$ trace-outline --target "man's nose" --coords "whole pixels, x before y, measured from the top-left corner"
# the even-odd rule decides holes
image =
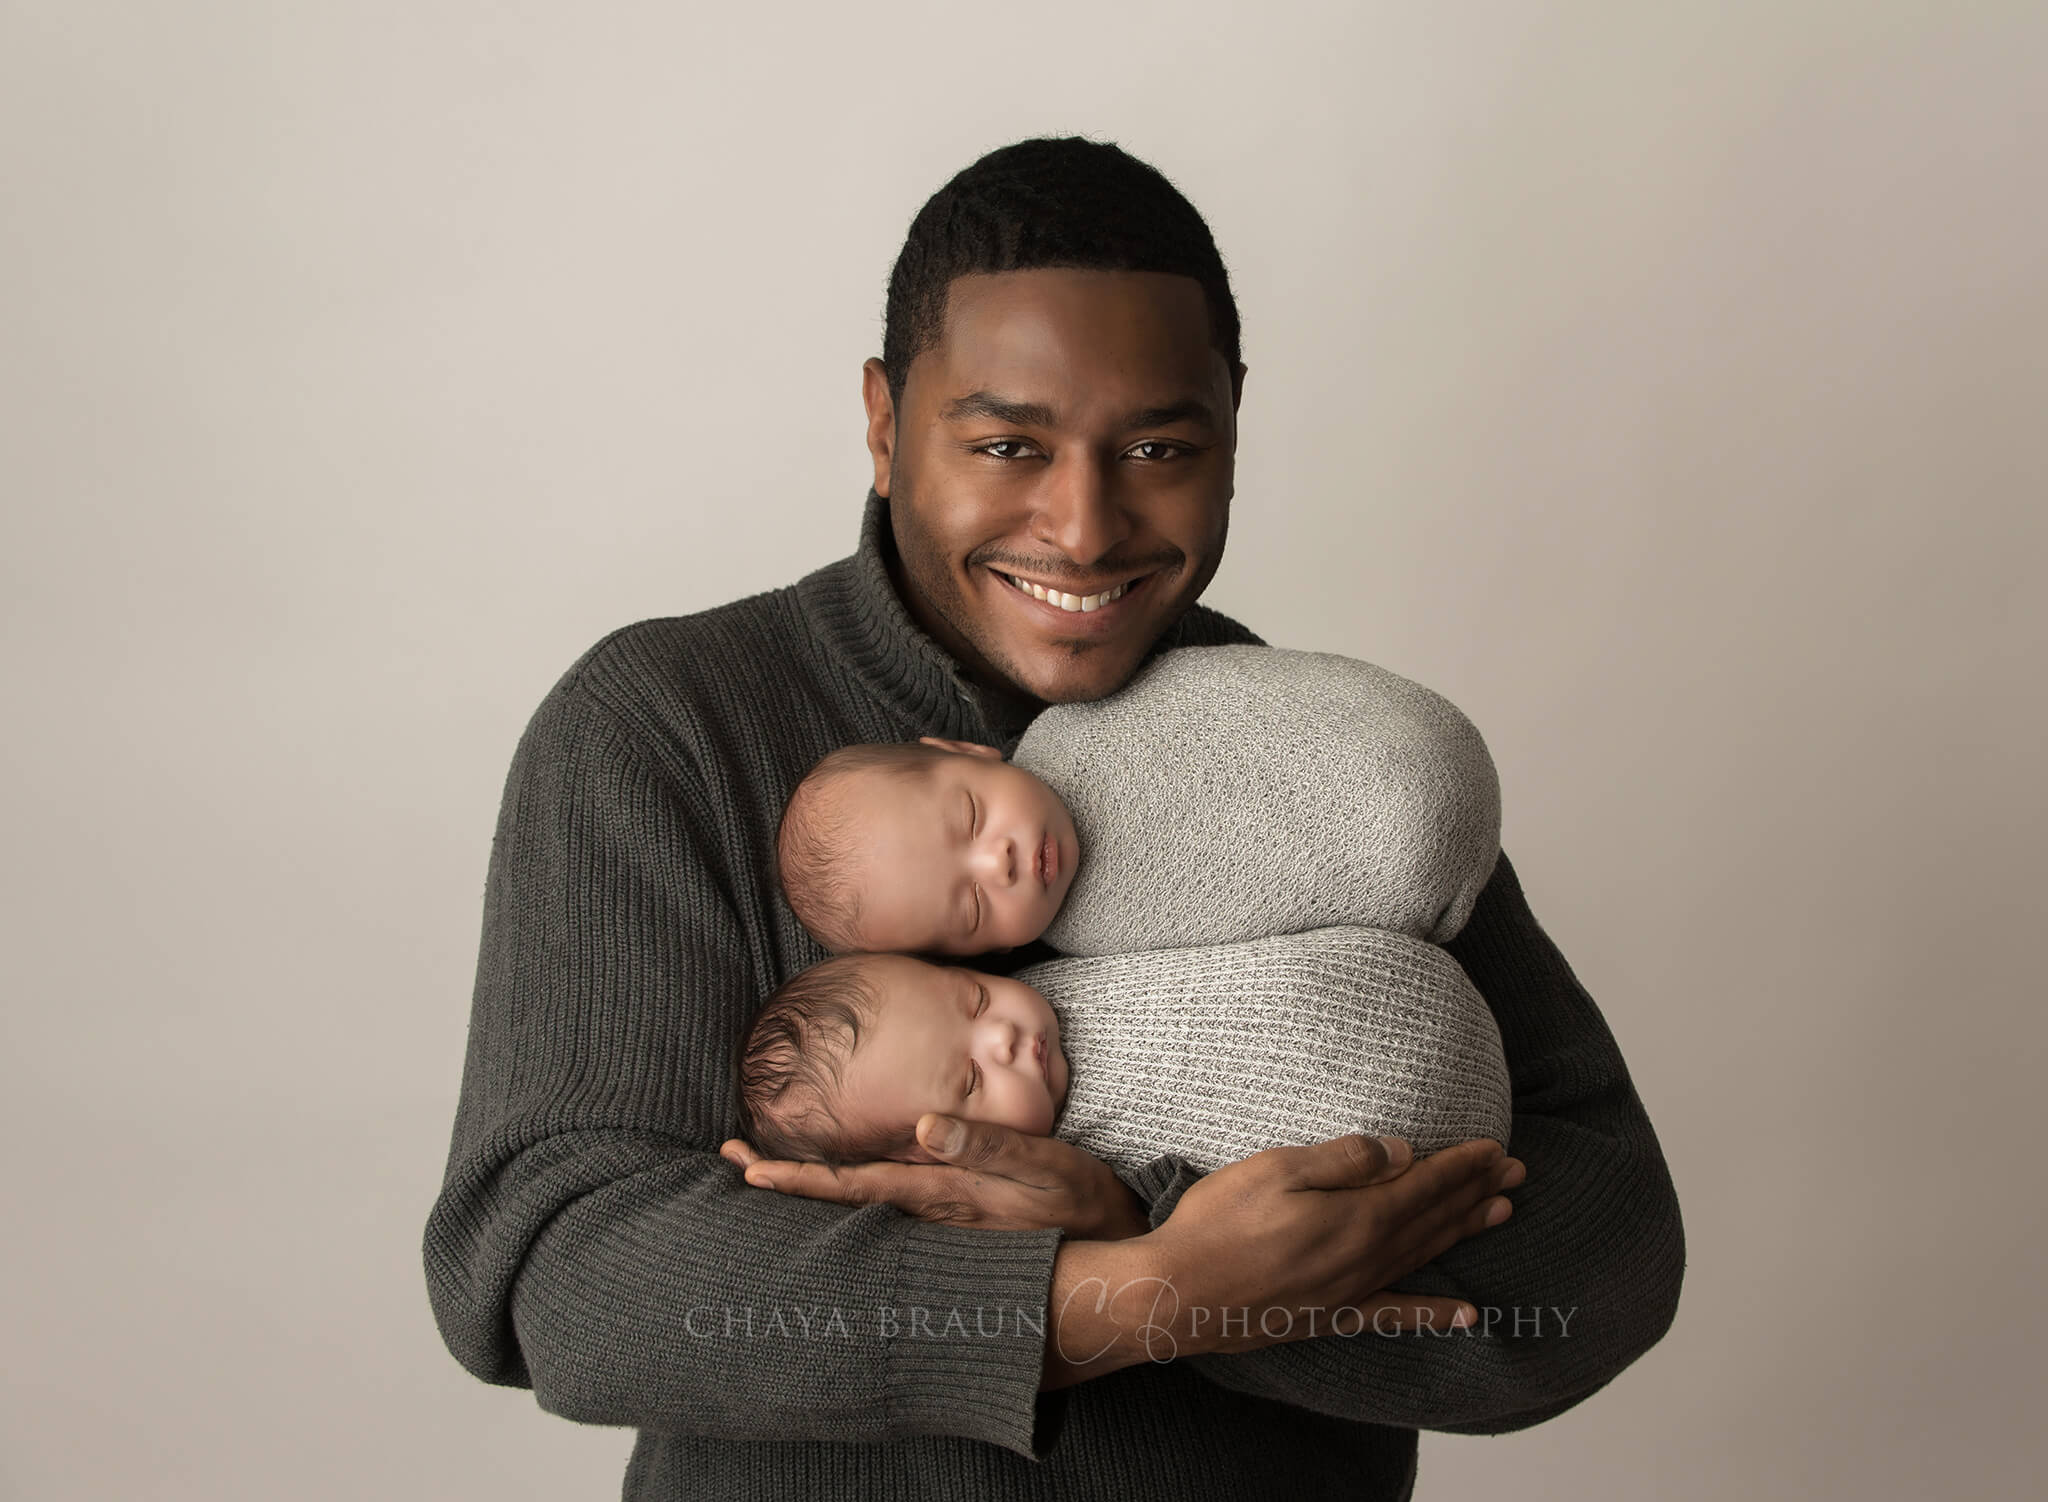
[[[1045,476],[1031,530],[1035,537],[1056,547],[1077,565],[1090,566],[1132,535],[1132,524],[1117,502],[1115,458],[1105,461],[1082,445],[1069,445]]]

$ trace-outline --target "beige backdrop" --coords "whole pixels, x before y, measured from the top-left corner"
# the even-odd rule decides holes
[[[2035,4],[1343,4],[739,5],[0,0],[0,493],[4,493],[6,963],[0,1488],[25,1498],[615,1496],[629,1434],[574,1426],[460,1372],[430,1324],[417,1248],[452,1124],[492,817],[515,737],[555,676],[607,628],[780,585],[851,548],[866,478],[857,370],[879,347],[885,274],[922,198],[984,149],[1065,130],[1117,140],[1175,177],[1210,219],[1239,291],[1248,368],[1232,550],[1209,598],[1281,644],[1360,654],[1446,691],[1487,734],[1505,778],[1506,840],[1537,910],[1608,1015],[1667,1148],[1685,1211],[1691,1266],[1676,1329],[1612,1387],[1541,1429],[1495,1440],[1425,1436],[1423,1497],[2017,1496],[2039,1468],[2041,1201],[2043,714],[2048,9]]]

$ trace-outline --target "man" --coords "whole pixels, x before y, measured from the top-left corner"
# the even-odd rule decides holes
[[[626,1496],[1402,1497],[1412,1488],[1417,1427],[1490,1433],[1534,1424],[1584,1399],[1661,1336],[1673,1316],[1684,1256],[1676,1203],[1658,1145],[1600,1015],[1530,914],[1505,855],[1452,951],[1498,1015],[1515,1089],[1514,1159],[1477,1142],[1420,1161],[1361,1137],[1264,1153],[1200,1179],[1165,1158],[1128,1183],[1068,1144],[931,1118],[921,1124],[942,1165],[864,1165],[840,1172],[760,1160],[735,1139],[731,1062],[756,1004],[823,954],[779,899],[770,856],[782,801],[820,755],[851,742],[936,736],[1012,747],[1041,705],[1111,694],[1157,650],[1258,638],[1195,602],[1221,562],[1243,377],[1235,304],[1205,224],[1163,177],[1112,146],[1067,138],[1005,147],[963,171],[918,214],[892,277],[884,355],[863,369],[874,477],[855,554],[777,592],[616,632],[583,657],[539,708],[516,754],[494,843],[468,1057],[444,1188],[427,1227],[425,1258],[434,1311],[452,1352],[483,1380],[532,1387],[542,1407],[576,1420],[638,1426]]]

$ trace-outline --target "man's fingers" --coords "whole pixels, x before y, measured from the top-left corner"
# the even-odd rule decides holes
[[[1020,1144],[1037,1140],[998,1124],[965,1120],[928,1112],[918,1123],[918,1141],[924,1148],[950,1165],[971,1170],[985,1170],[997,1165],[1000,1160],[1014,1159]]]
[[[1496,1198],[1501,1162],[1499,1145],[1487,1141],[1482,1147],[1466,1143],[1433,1155],[1381,1192],[1375,1213],[1385,1251],[1407,1269],[1422,1266],[1473,1230],[1484,1228],[1485,1205]]]
[[[916,1165],[882,1161],[837,1167],[815,1163],[759,1160],[746,1172],[746,1182],[755,1187],[856,1207],[885,1203],[923,1219],[960,1224],[978,1223],[980,1208],[947,1191],[959,1178],[950,1165]]]
[[[1431,1209],[1451,1205],[1461,1209],[1491,1189],[1491,1177],[1503,1157],[1500,1145],[1488,1139],[1479,1139],[1433,1153],[1396,1178],[1378,1199],[1384,1214],[1400,1222],[1423,1216]]]
[[[1436,1205],[1412,1221],[1401,1238],[1403,1245],[1402,1261],[1408,1272],[1428,1264],[1461,1241],[1504,1223],[1513,1213],[1512,1202],[1494,1190],[1499,1173],[1468,1183],[1464,1191]],[[1407,1276],[1406,1270],[1393,1276]]]
[[[1310,1145],[1278,1148],[1269,1151],[1282,1158],[1295,1183],[1304,1188],[1334,1190],[1358,1188],[1402,1175],[1414,1161],[1411,1147],[1403,1138],[1385,1138],[1355,1133]]]
[[[1379,1334],[1432,1330],[1439,1332],[1465,1328],[1477,1322],[1477,1310],[1471,1305],[1459,1300],[1388,1292],[1362,1301],[1356,1306],[1365,1317],[1365,1327]]]
[[[763,1160],[746,1171],[747,1182],[752,1186],[856,1207],[885,1201],[906,1208],[922,1199],[914,1195],[907,1201],[897,1196],[910,1193],[910,1187],[888,1171],[909,1166],[886,1163],[865,1164],[842,1168],[812,1163]]]

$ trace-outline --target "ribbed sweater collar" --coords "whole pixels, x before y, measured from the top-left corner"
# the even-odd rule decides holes
[[[869,488],[854,554],[807,576],[796,587],[814,633],[870,693],[924,733],[936,725],[944,735],[999,745],[1007,752],[1031,719],[990,701],[943,648],[914,622],[889,577],[895,550],[888,501]]]

